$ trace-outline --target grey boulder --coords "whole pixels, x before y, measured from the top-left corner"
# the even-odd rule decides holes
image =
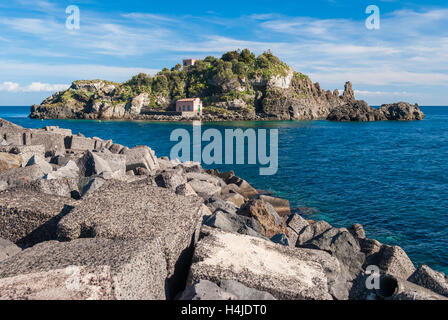
[[[166,300],[165,283],[167,276],[165,257],[159,243],[152,239],[139,239],[119,241],[104,239],[79,239],[69,242],[63,243],[55,241],[50,241],[39,244],[7,259],[0,263],[0,299],[17,300],[47,300],[51,299],[64,300],[96,300],[101,299],[136,300]]]
[[[219,281],[219,285],[213,282],[206,280],[200,280],[200,281],[187,288],[182,294],[178,300],[236,300],[244,301],[245,300],[276,300],[271,294],[248,287],[234,280],[225,280]]]
[[[287,247],[275,244],[270,241],[248,236],[225,232],[204,226],[202,230],[201,239],[196,247],[190,272],[188,284],[191,285],[201,280],[208,280],[216,283],[221,279],[238,281],[245,286],[270,293],[277,299],[315,299],[319,300],[333,299],[329,292],[329,282],[335,279],[340,272],[339,262],[329,254],[323,251]]]
[[[22,186],[31,182],[39,179],[43,177],[44,173],[39,166],[35,165],[31,165],[33,166],[17,168],[0,171],[0,190],[4,190],[10,188],[18,186]]]
[[[30,159],[26,165],[26,166],[30,166],[35,165],[39,166],[43,173],[46,174],[47,174],[53,171],[53,166],[52,168],[51,164],[41,157],[36,155],[33,155]]]
[[[343,228],[340,229],[332,228],[303,244],[302,247],[314,249],[323,250],[330,253],[336,257],[344,268],[343,268],[346,273],[346,279],[351,280],[355,279],[358,274],[362,271],[362,267],[365,261],[365,256],[362,252],[357,242],[347,229]]]
[[[218,209],[209,217],[204,221],[204,225],[211,227],[220,229],[227,232],[232,232],[249,235],[255,236],[262,237],[260,233],[260,227],[258,223],[255,219],[238,215],[233,213],[228,213]]]
[[[167,266],[170,279],[172,293],[177,290],[181,282],[185,268],[180,266],[188,265],[192,248],[199,235],[198,231],[202,222],[203,216],[210,213],[199,198],[179,196],[166,189],[152,186],[150,181],[144,180],[132,183],[110,180],[95,193],[90,195],[78,202],[75,209],[58,223],[57,232],[58,239],[65,241],[80,238],[136,239],[147,238],[158,238],[166,255]]]
[[[71,160],[70,160],[63,166],[55,171],[53,171],[45,175],[45,179],[52,180],[52,179],[71,178],[78,178],[80,174],[80,172],[79,168],[75,162]]]
[[[150,171],[158,170],[159,168],[158,160],[153,150],[146,146],[138,146],[133,148],[120,151],[121,154],[125,155],[126,163],[126,171],[133,170],[140,167],[144,168]]]
[[[431,290],[432,291],[441,295],[448,297],[448,280],[444,274],[433,270],[427,265],[422,265],[409,277],[408,281]]]
[[[32,246],[40,242],[56,239],[56,225],[63,216],[73,209],[72,205],[74,200],[36,192],[27,188],[15,188],[0,192],[0,237],[11,241],[22,247]]]
[[[3,239],[0,238],[0,262],[20,252],[21,252],[21,248],[20,248],[9,240]]]

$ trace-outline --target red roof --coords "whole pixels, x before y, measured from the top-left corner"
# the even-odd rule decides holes
[[[186,98],[184,99],[180,99],[176,101],[179,102],[189,102],[194,101],[199,99],[200,100],[199,98]]]

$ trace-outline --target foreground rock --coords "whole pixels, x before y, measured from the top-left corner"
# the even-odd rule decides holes
[[[199,198],[179,196],[169,190],[149,185],[150,180],[133,183],[110,181],[101,187],[98,192],[85,198],[66,216],[58,223],[57,232],[58,239],[65,241],[81,238],[133,239],[150,238],[157,238],[163,248],[166,258],[170,289],[174,292],[183,286],[182,282],[191,259],[192,249],[197,238],[203,215],[210,213]]]
[[[402,278],[388,275],[384,275],[381,277],[380,290],[376,292],[378,296],[386,300],[448,300],[448,299],[428,289],[410,282]]]
[[[0,191],[19,186],[25,185],[37,180],[43,177],[45,173],[42,170],[38,165],[33,165],[23,168],[16,168],[0,171]]]
[[[1,239],[0,237],[0,262],[20,252],[21,250],[20,248],[10,241],[9,240]]]
[[[226,233],[215,229],[204,227],[202,237],[196,248],[190,272],[189,281],[190,285],[201,280],[208,280],[216,283],[222,279],[237,281],[250,288],[268,292],[278,299],[333,299],[329,292],[329,282],[336,277],[340,270],[338,261],[329,254],[323,251],[304,249],[293,249],[270,242],[262,239],[230,233]]]
[[[151,239],[116,241],[105,239],[81,239],[64,243],[49,241],[30,248],[0,263],[0,299],[23,300],[36,299],[41,300],[56,299],[60,300],[113,299],[125,300],[144,299],[160,300],[166,298],[165,287],[165,281],[167,277],[165,257],[162,250],[157,241]]]
[[[418,267],[418,269],[409,277],[408,281],[424,287],[429,289],[438,294],[448,297],[448,279],[443,273],[437,272],[433,270],[429,267],[425,265]]]
[[[20,167],[22,162],[22,158],[20,156],[12,154],[1,152],[0,153],[0,171],[1,171],[9,169],[19,168]]]
[[[414,265],[403,249],[397,246],[393,246],[383,245],[381,249],[378,253],[378,260],[377,264],[381,270],[388,274],[404,279],[408,279],[416,270]]]
[[[6,239],[15,243],[21,247],[28,247],[40,242],[56,239],[56,228],[57,224],[61,218],[73,209],[73,200],[50,195],[45,195],[26,188],[17,188],[0,192],[0,238]]]
[[[350,281],[356,278],[361,271],[365,260],[365,256],[362,252],[358,244],[352,235],[344,228],[339,229],[333,228],[306,242],[303,246],[309,248],[323,250],[332,254],[337,258],[343,267],[345,279]]]
[[[249,300],[253,301],[256,300],[276,300],[271,294],[247,287],[236,281],[230,280],[224,280],[219,282],[219,285],[207,280],[200,280],[199,282],[187,288],[182,294],[178,300]]]

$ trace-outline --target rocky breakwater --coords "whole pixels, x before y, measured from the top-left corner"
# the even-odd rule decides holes
[[[349,228],[336,228],[323,221],[309,221],[291,211],[287,200],[261,194],[246,181],[233,173],[203,169],[198,163],[184,163],[164,157],[158,158],[148,146],[129,148],[97,138],[87,138],[57,127],[48,127],[37,130],[26,129],[0,119],[0,187],[0,299],[170,299],[193,300],[222,299],[244,300],[263,299],[447,299],[448,284],[446,276],[423,265],[417,269],[400,247],[392,247],[367,238],[361,225],[354,225]],[[369,277],[368,268],[371,264],[377,266],[381,272],[379,289],[368,289],[365,284]]]

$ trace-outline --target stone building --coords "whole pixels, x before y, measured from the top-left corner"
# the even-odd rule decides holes
[[[187,113],[202,114],[202,102],[200,98],[188,98],[184,99],[181,99],[177,100],[176,105],[176,111],[178,112]]]
[[[184,59],[183,62],[183,67],[185,67],[194,66],[197,60],[195,59]]]

